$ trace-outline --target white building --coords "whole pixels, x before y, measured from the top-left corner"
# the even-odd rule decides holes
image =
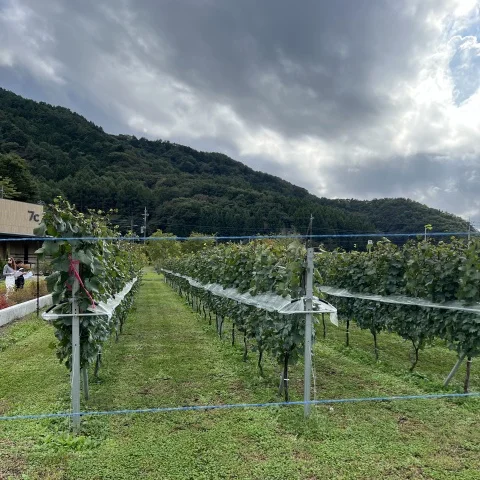
[[[33,231],[41,222],[43,214],[43,205],[27,203],[4,199],[0,199],[0,259],[3,263],[10,256],[24,263],[36,264],[36,257],[34,253],[41,245],[41,242],[28,240],[29,237],[34,237]]]

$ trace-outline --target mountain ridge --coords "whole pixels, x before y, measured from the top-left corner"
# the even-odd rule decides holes
[[[115,135],[107,133],[99,126],[67,108],[27,99],[0,88],[0,153],[3,159],[0,163],[0,176],[8,176],[5,157],[10,155],[10,171],[14,156],[20,157],[33,178],[38,190],[21,192],[25,199],[49,202],[57,195],[63,195],[83,210],[89,208],[107,210],[114,207],[120,211],[116,220],[124,232],[131,224],[138,225],[145,206],[150,213],[148,233],[160,229],[187,236],[191,231],[212,232],[222,235],[247,235],[259,233],[305,232],[311,213],[315,218],[313,234],[400,233],[422,232],[425,224],[431,224],[434,231],[467,231],[468,223],[456,216],[427,206],[409,199],[381,199],[367,200],[319,198],[300,187],[280,178],[251,168],[221,153],[198,151],[190,147],[162,140],[150,140],[132,135]]]

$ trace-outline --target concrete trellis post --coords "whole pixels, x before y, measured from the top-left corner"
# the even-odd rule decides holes
[[[73,416],[72,421],[73,429],[74,433],[78,433],[80,429],[80,384],[81,380],[80,373],[80,337],[79,314],[79,308],[76,297],[79,287],[79,283],[77,278],[75,278],[72,289],[72,359],[71,382],[71,397],[72,404],[71,404]],[[78,265],[73,265],[78,275]]]
[[[306,417],[310,416],[311,404],[307,402],[311,402],[311,381],[312,359],[311,353],[312,347],[312,320],[313,284],[313,271],[314,267],[313,258],[313,248],[311,247],[307,249],[306,291],[305,304],[306,316],[304,350],[304,362],[305,366],[304,375],[304,416]]]

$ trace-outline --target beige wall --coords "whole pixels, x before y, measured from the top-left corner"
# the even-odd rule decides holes
[[[0,234],[10,234],[32,236],[33,235],[33,229],[37,227],[40,223],[43,215],[43,205],[33,204],[4,199],[0,199]]]

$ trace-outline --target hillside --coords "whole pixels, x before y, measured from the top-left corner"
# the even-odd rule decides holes
[[[191,148],[161,140],[152,141],[128,135],[112,135],[70,110],[28,100],[0,88],[0,176],[10,177],[19,192],[17,199],[48,202],[57,195],[64,195],[81,209],[92,208],[105,210],[115,207],[119,212],[117,220],[124,232],[130,224],[141,225],[143,209],[147,207],[149,213],[148,234],[159,228],[186,236],[192,231],[215,232],[221,235],[237,235],[287,231],[305,232],[310,214],[315,216],[314,233],[341,233],[422,231],[425,224],[431,223],[436,231],[465,231],[468,224],[459,218],[406,199],[386,199],[370,201],[336,200],[315,197],[306,190],[274,176],[256,171],[220,153],[199,152]]]
[[[324,198],[320,199],[323,205],[339,208],[348,212],[361,214],[367,216],[381,232],[409,233],[423,231],[426,224],[431,224],[433,232],[465,232],[468,228],[468,223],[457,216],[452,214],[428,207],[418,202],[404,198],[389,198],[369,200],[341,199],[332,200]]]

